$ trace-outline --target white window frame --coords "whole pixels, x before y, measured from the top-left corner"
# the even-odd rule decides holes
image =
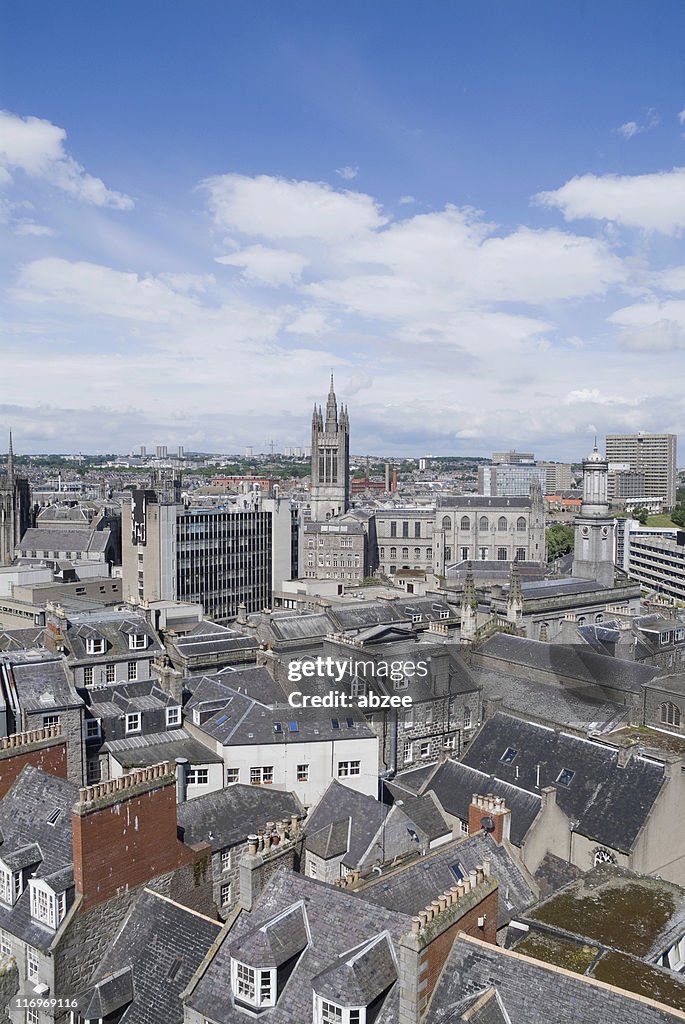
[[[273,784],[274,766],[252,766],[250,769],[250,785],[269,785]]]
[[[220,889],[220,904],[222,908],[226,907],[230,905],[232,896],[231,888],[231,882],[221,884]]]
[[[204,786],[209,784],[209,769],[206,767],[190,767],[186,773],[186,782],[188,786],[193,785]]]
[[[138,661],[129,661],[127,664],[127,681],[137,681],[139,676],[138,669]]]
[[[10,936],[6,931],[0,929],[0,956],[9,957],[13,956],[13,949]]]
[[[337,774],[338,778],[344,777],[361,776],[361,762],[358,758],[354,760],[339,761]]]
[[[29,884],[30,896],[30,912],[33,919],[55,930],[64,917],[66,908],[66,893],[56,893],[39,880],[31,880]]]
[[[297,783],[304,783],[309,781],[309,764],[298,764],[296,769]]]
[[[316,1024],[366,1024],[366,1006],[350,1007],[345,1007],[323,998],[313,993],[314,1008],[313,1019]]]
[[[0,900],[9,905],[14,905],[24,889],[22,871],[15,871],[0,862]]]
[[[43,728],[55,727],[60,725],[60,716],[56,714],[43,715]]]
[[[129,650],[135,651],[147,649],[148,643],[148,636],[144,633],[128,633],[129,645]]]
[[[276,1005],[276,969],[270,968],[266,969],[256,968],[231,958],[231,985],[234,996],[239,1002],[259,1009]],[[264,984],[268,979],[268,994],[264,995]]]
[[[100,655],[105,653],[106,649],[106,642],[104,637],[88,637],[85,641],[85,650],[88,655]]]
[[[125,720],[125,733],[128,735],[140,733],[142,728],[142,712],[134,712],[132,713],[127,713]],[[129,725],[129,720],[133,720],[136,719],[136,724]]]
[[[39,977],[40,969],[40,960],[37,954],[33,948],[26,946],[26,972],[27,980],[34,980]]]
[[[240,782],[240,767],[226,767],[226,786],[237,784]]]
[[[231,869],[232,865],[232,851],[230,847],[226,849],[222,850],[220,855],[221,861],[221,871],[225,872]]]
[[[166,729],[182,725],[181,712],[181,706],[174,706],[172,707],[167,707],[165,712],[166,716]]]

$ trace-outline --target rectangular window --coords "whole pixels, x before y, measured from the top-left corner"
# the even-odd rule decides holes
[[[26,1011],[26,1024],[39,1024],[39,1012],[37,1009],[28,1007]]]
[[[13,950],[9,935],[4,930],[0,930],[0,956],[10,957],[13,953]]]
[[[116,669],[114,665],[108,665],[105,669],[105,681],[109,683],[113,683],[116,677]]]
[[[37,955],[34,950],[27,948],[26,957],[26,967],[27,979],[31,980],[37,977],[39,972],[39,960]]]
[[[255,1001],[256,989],[256,970],[239,963],[237,964],[236,981],[237,995],[251,1001]]]
[[[415,538],[420,538],[421,534],[421,523],[419,522],[415,522],[414,527],[414,534]]]
[[[404,714],[404,726],[405,730],[409,730],[413,728],[414,724],[414,717],[413,708],[407,709]]]
[[[231,887],[230,883],[222,884],[220,891],[221,906],[225,907],[229,905],[231,901]]]
[[[232,853],[231,849],[225,849],[221,851],[221,869],[223,873],[230,870],[232,862]]]
[[[208,770],[207,768],[190,768],[186,774],[186,780],[188,785],[208,785],[209,781]]]
[[[129,634],[129,649],[134,650],[144,650],[147,646],[147,634]]]
[[[181,707],[168,707],[166,710],[166,724],[167,728],[178,726],[181,724]]]
[[[302,764],[297,766],[297,782],[307,782],[309,779],[309,764]]]
[[[100,759],[96,758],[88,759],[86,763],[86,779],[87,785],[92,785],[100,781],[102,776]]]
[[[472,728],[472,717],[471,708],[465,707],[463,711],[463,722],[464,728]]]
[[[273,774],[274,770],[273,766],[266,766],[264,767],[252,767],[250,770],[250,780],[251,784],[273,784]]]
[[[46,728],[58,726],[60,722],[59,715],[43,715],[43,728]]]
[[[133,681],[137,680],[138,676],[138,664],[135,660],[131,662],[128,662],[127,673],[127,678],[129,681]]]
[[[339,1006],[322,999],[321,1002],[321,1017],[320,1015],[321,1024],[342,1024],[343,1020],[343,1009]]]
[[[130,713],[126,715],[125,726],[125,732],[128,734],[133,733],[137,733],[141,731],[141,713]]]
[[[404,521],[402,524],[402,536],[404,537],[408,537],[409,535],[409,525],[408,521]]]
[[[230,767],[226,769],[226,785],[230,785],[239,783],[240,779],[240,769],[238,768]]]
[[[460,834],[465,835],[469,835],[469,828],[468,821],[463,819],[459,819],[459,828]]]
[[[93,666],[85,666],[84,669],[84,685],[88,686],[93,684]]]
[[[430,743],[426,742],[422,742],[419,749],[420,753],[420,757],[424,758],[425,757],[429,756],[430,752]]]
[[[85,644],[86,653],[90,655],[105,654],[105,639],[101,637],[96,638],[87,638]]]
[[[358,776],[361,774],[360,769],[360,760],[352,760],[350,761],[340,761],[338,764],[338,777]]]
[[[390,526],[390,536],[392,537],[396,537],[397,535],[397,524],[395,521],[391,521]]]

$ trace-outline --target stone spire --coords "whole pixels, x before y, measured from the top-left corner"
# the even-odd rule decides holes
[[[508,594],[507,597],[507,610],[506,614],[507,620],[517,625],[520,625],[523,612],[523,597],[519,571],[517,562],[514,560],[511,565]]]
[[[12,432],[10,430],[9,435],[9,443],[7,461],[7,478],[8,486],[13,486],[15,478]]]
[[[460,609],[461,613],[460,640],[463,643],[471,642],[475,639],[477,626],[477,612],[478,604],[472,567],[472,563],[468,561]]]
[[[326,412],[326,430],[332,432],[337,431],[338,423],[337,402],[334,387],[334,378],[331,371],[330,387],[327,401]]]

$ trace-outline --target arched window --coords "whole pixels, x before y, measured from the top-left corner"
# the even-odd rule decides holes
[[[507,521],[506,517],[502,516],[498,518],[498,531],[503,532],[507,530]]]
[[[460,529],[466,531],[470,530],[470,520],[468,516],[463,516],[461,519]]]
[[[482,516],[479,521],[479,531],[487,531],[489,527],[488,517]]]
[[[671,702],[665,702],[660,705],[660,717],[661,723],[676,727],[680,727],[681,723],[681,713],[679,708]]]
[[[403,547],[402,550],[402,557],[404,558],[408,558],[409,556],[409,551],[408,547]]]
[[[451,519],[449,516],[445,515],[442,520],[442,530],[451,530]]]
[[[617,865],[617,858],[612,852],[602,847],[598,847],[594,852],[593,859],[593,866],[597,867],[602,864],[606,864]]]
[[[595,616],[595,623],[601,623],[603,620],[603,614],[598,612]]]
[[[518,531],[525,531],[527,527],[527,522],[525,516],[521,516],[517,518],[516,527]]]
[[[421,550],[419,547],[415,547],[414,550],[414,557],[417,558],[417,559],[421,557]]]
[[[390,556],[391,558],[395,558],[397,553],[397,551],[396,547],[391,547],[390,550]]]

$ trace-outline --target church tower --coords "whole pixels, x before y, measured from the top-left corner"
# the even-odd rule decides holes
[[[575,519],[575,542],[572,572],[573,576],[596,581],[603,587],[610,588],[614,586],[614,519],[610,514],[607,494],[608,466],[606,459],[598,452],[596,441],[593,451],[583,462],[583,497],[579,515]]]
[[[28,480],[16,476],[14,464],[12,437],[10,432],[9,439],[9,446],[5,471],[0,470],[0,565],[9,565],[13,560],[15,547],[30,524],[30,492]]]
[[[348,511],[350,503],[349,462],[349,421],[347,407],[341,404],[339,413],[334,387],[333,373],[331,374],[330,387],[326,405],[325,419],[321,408],[315,405],[312,420],[311,486],[310,493],[311,521],[324,522],[332,517]]]

